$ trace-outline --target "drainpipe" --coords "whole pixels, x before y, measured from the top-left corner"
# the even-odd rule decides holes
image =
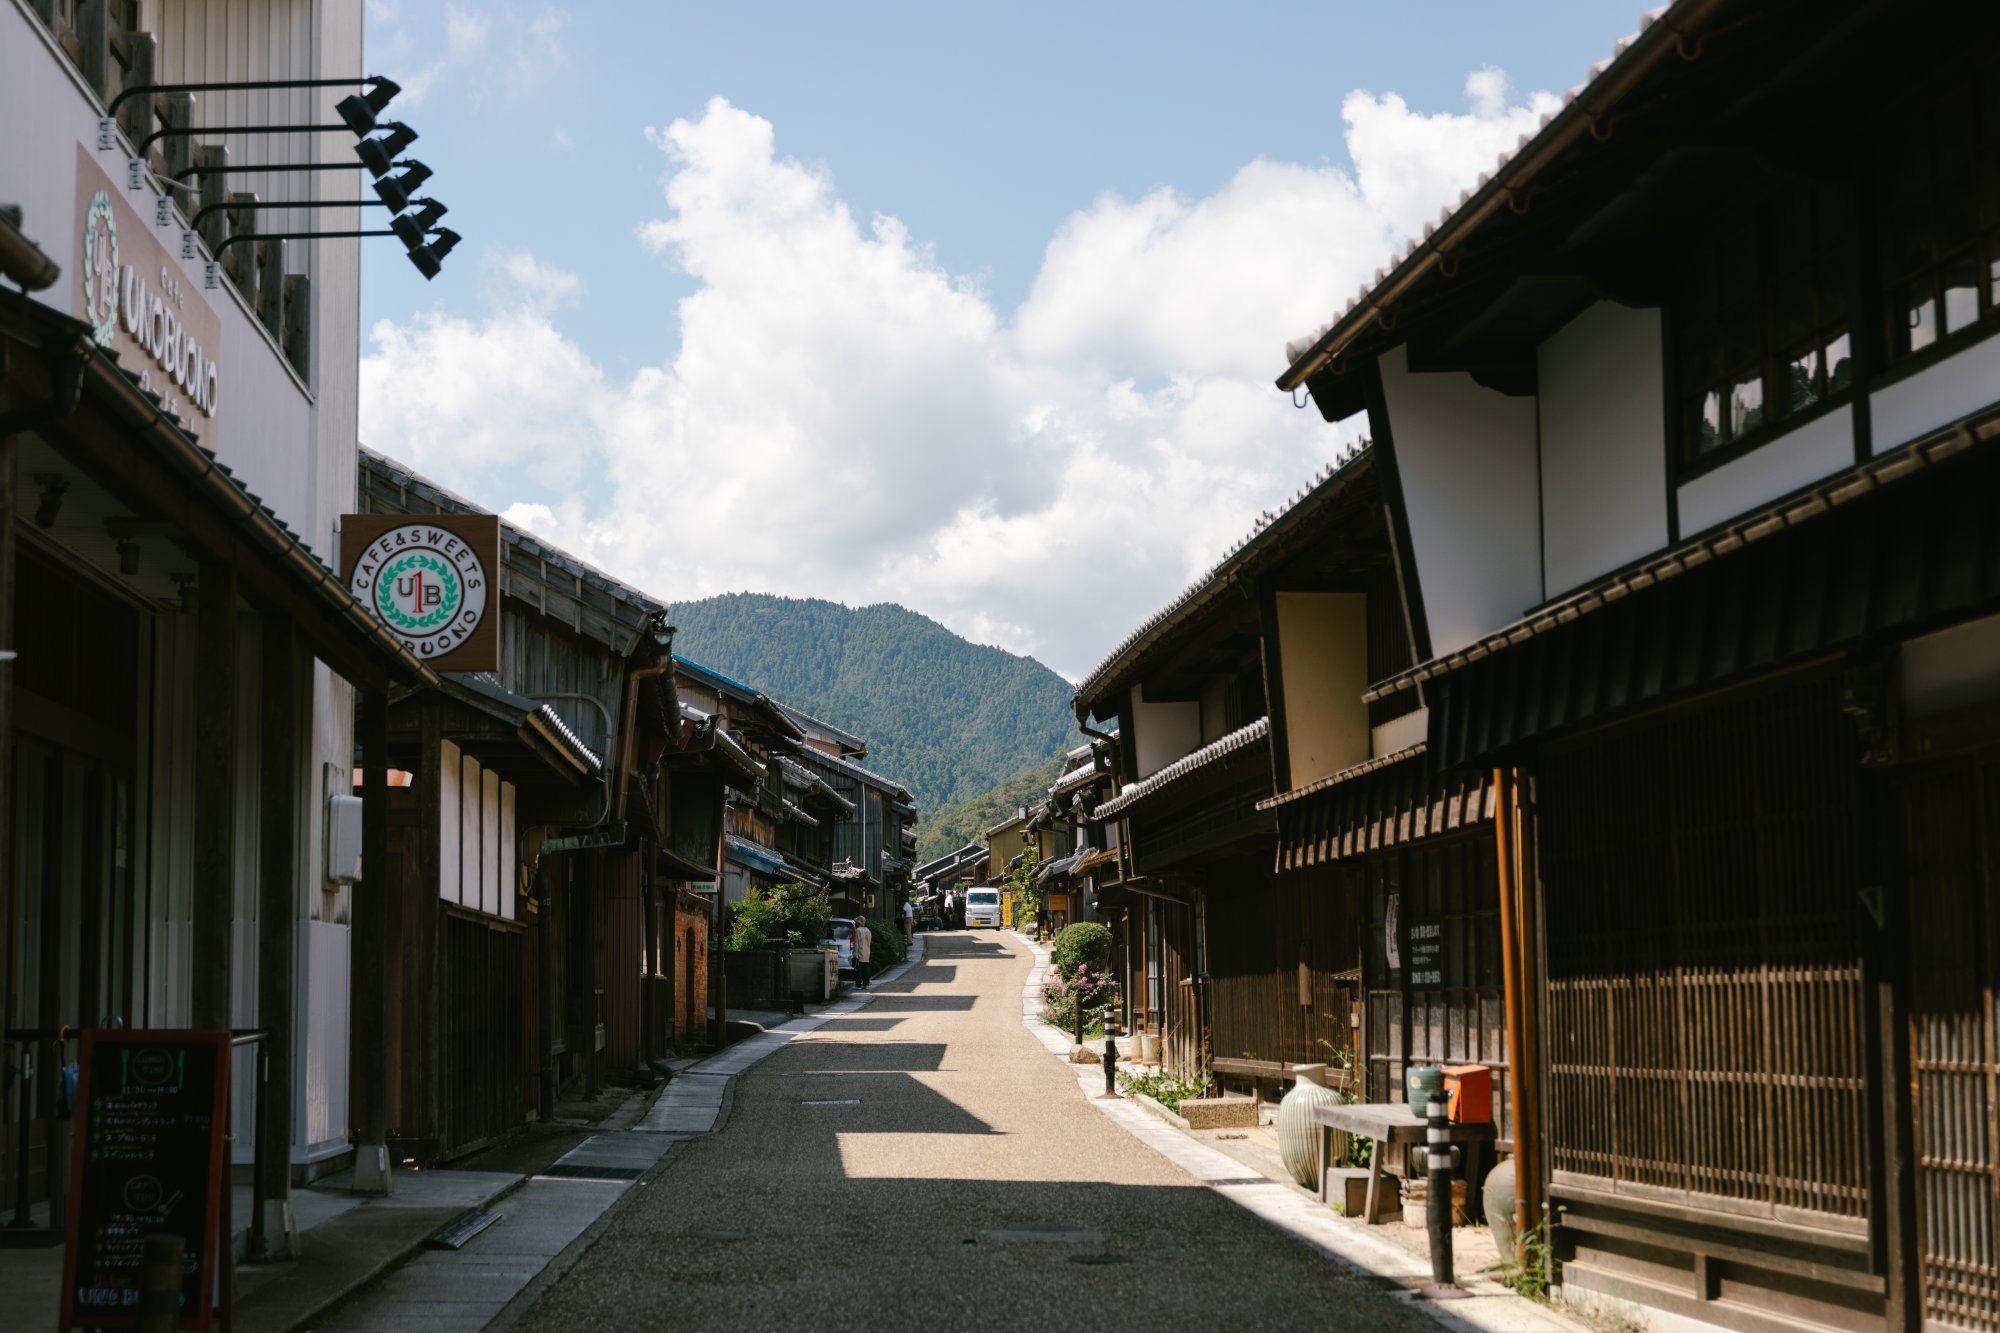
[[[631,763],[631,750],[634,743],[635,713],[640,679],[660,676],[671,670],[671,658],[664,656],[655,660],[654,665],[634,669],[628,673],[621,717],[618,751],[618,771],[616,777],[616,794],[611,807],[621,818],[625,807]]]
[[[1540,1155],[1533,1094],[1534,1071],[1526,1017],[1529,962],[1523,907],[1525,901],[1518,817],[1519,775],[1512,769],[1494,770],[1495,830],[1506,1030],[1510,1061],[1509,1098],[1515,1147],[1516,1202],[1515,1207],[1516,1263],[1522,1263],[1528,1233],[1540,1220]]]

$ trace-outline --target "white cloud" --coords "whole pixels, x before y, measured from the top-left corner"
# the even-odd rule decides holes
[[[1208,198],[1106,196],[1068,219],[1051,240],[1028,300],[1009,318],[891,217],[855,218],[827,172],[781,156],[772,124],[718,99],[699,117],[650,132],[669,164],[663,216],[638,225],[639,239],[698,284],[678,308],[681,348],[671,360],[616,383],[554,322],[581,282],[527,255],[503,255],[488,272],[496,309],[482,320],[436,314],[377,326],[362,373],[364,438],[604,568],[671,600],[742,588],[909,605],[974,638],[1035,655],[1074,677],[1242,535],[1260,510],[1293,491],[1343,443],[1312,411],[1297,412],[1271,386],[1285,337],[1324,320],[1400,239],[1483,169],[1541,113],[1543,96],[1509,107],[1503,75],[1483,70],[1467,81],[1468,114],[1422,116],[1393,95],[1352,94],[1342,109],[1355,172],[1255,160]]]

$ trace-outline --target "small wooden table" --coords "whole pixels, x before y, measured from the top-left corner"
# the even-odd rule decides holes
[[[1319,1134],[1319,1198],[1327,1203],[1332,1131],[1336,1129],[1369,1138],[1374,1141],[1363,1220],[1371,1226],[1380,1223],[1380,1186],[1385,1156],[1391,1146],[1425,1143],[1429,1122],[1402,1103],[1329,1104],[1314,1108],[1312,1117]],[[1471,1124],[1452,1122],[1447,1127],[1448,1141],[1466,1148],[1466,1179],[1478,1180],[1478,1158],[1498,1134],[1493,1123]]]

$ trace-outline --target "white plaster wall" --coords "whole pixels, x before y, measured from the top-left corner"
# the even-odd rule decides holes
[[[1201,747],[1201,710],[1198,702],[1146,703],[1142,685],[1132,689],[1130,713],[1139,779],[1146,777]]]
[[[1872,449],[1878,454],[1897,448],[1923,435],[2000,401],[2000,336],[1996,334],[1870,395]]]
[[[1275,597],[1289,767],[1289,785],[1295,788],[1368,759],[1370,737],[1366,707],[1359,698],[1368,685],[1365,594],[1358,593],[1318,593],[1278,592]]]
[[[1742,516],[1796,490],[1854,465],[1852,411],[1844,406],[1812,420],[1733,461],[1682,485],[1678,491],[1679,528],[1684,539]]]
[[[1506,396],[1481,387],[1464,373],[1410,374],[1405,347],[1383,355],[1380,365],[1398,472],[1401,478],[1432,653],[1446,654],[1514,621],[1543,598],[1535,399]]]
[[[1547,596],[1557,596],[1665,546],[1668,541],[1661,329],[1659,312],[1601,302],[1582,313],[1543,343],[1538,354],[1539,414],[1541,449],[1543,548]]]
[[[343,240],[290,245],[286,268],[312,275],[310,393],[230,285],[204,290],[201,261],[174,261],[179,281],[215,311],[219,325],[220,411],[196,427],[207,445],[326,562],[335,560],[334,519],[353,506],[357,456],[359,241]],[[0,137],[0,175],[7,201],[24,207],[24,228],[64,269],[63,281],[35,298],[69,315],[81,309],[75,160],[79,144],[117,185],[126,181],[127,148],[95,149],[101,105],[22,0],[0,0],[0,123],[16,128]],[[323,891],[324,774],[351,770],[354,713],[351,690],[324,666],[312,669],[307,780],[301,783],[299,1021],[304,1046],[297,1066],[300,1135],[307,1144],[337,1144],[347,1135],[347,893]],[[145,1023],[161,1025],[186,1022],[191,797],[186,768],[194,734],[192,657],[178,616],[159,616],[161,652],[146,725],[155,760],[136,793],[148,817],[140,868],[153,928],[145,942]],[[164,81],[346,76],[363,70],[363,5],[342,0],[157,0],[144,6],[145,22],[159,39],[159,75]],[[209,95],[197,105],[197,120],[333,122],[332,106],[348,89]],[[231,137],[232,161],[326,161],[351,152],[352,136],[338,133]],[[360,172],[313,172],[294,177],[263,175],[254,186],[262,197],[360,198]],[[355,214],[330,209],[267,214],[272,230],[336,229]],[[146,187],[123,196],[144,220],[153,220],[159,191]],[[178,222],[154,235],[178,256]]]

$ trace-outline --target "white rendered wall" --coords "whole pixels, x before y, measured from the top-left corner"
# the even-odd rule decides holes
[[[1602,302],[1588,309],[1543,343],[1538,354],[1544,564],[1547,596],[1555,597],[1665,546],[1668,542],[1661,330],[1659,313]]]
[[[2000,335],[1994,335],[1870,395],[1872,449],[1878,454],[1895,449],[1923,435],[2000,401]]]
[[[1744,515],[1805,486],[1854,465],[1854,450],[1851,408],[1842,407],[1814,419],[1731,462],[1682,485],[1678,492],[1679,528],[1683,537],[1691,537]]]
[[[1401,482],[1432,654],[1450,653],[1516,620],[1543,597],[1535,399],[1511,397],[1483,388],[1461,373],[1412,374],[1406,369],[1407,349],[1399,347],[1380,357],[1380,366],[1397,469]]]
[[[1133,731],[1138,778],[1142,779],[1201,747],[1201,710],[1198,702],[1146,703],[1142,685],[1132,689],[1130,721]]]
[[[1279,592],[1275,596],[1290,787],[1295,788],[1367,760],[1371,738],[1366,707],[1359,698],[1368,685],[1365,594]]]

